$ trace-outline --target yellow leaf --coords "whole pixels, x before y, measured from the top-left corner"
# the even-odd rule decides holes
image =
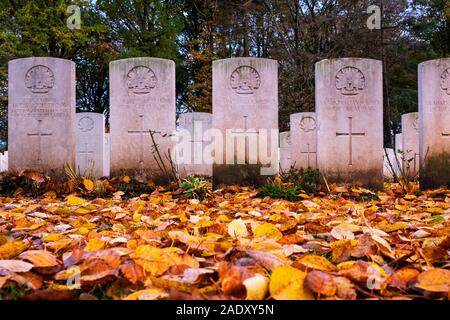
[[[295,267],[300,266],[306,269],[312,269],[320,271],[330,271],[328,272],[336,271],[336,266],[334,265],[329,261],[325,258],[321,256],[310,254],[304,256],[300,258],[294,263]]]
[[[154,300],[166,297],[168,295],[164,290],[157,288],[152,288],[150,289],[146,289],[135,292],[131,294],[124,298],[124,300]]]
[[[259,225],[255,228],[254,235],[256,237],[265,237],[271,239],[277,240],[282,239],[283,235],[278,229],[275,225],[268,223],[264,223]]]
[[[418,283],[415,286],[421,289],[432,292],[450,292],[450,270],[443,269],[439,268],[435,268],[424,272],[419,275],[417,279]]]
[[[409,207],[405,205],[395,205],[395,209],[402,211],[408,211]]]
[[[84,179],[83,182],[84,186],[87,191],[93,191],[95,186],[93,182],[89,179]]]
[[[86,244],[85,250],[90,251],[97,251],[103,249],[105,246],[105,241],[104,241],[100,239],[94,238],[90,240],[89,241],[87,245]]]
[[[354,249],[359,246],[359,242],[358,240],[350,239],[343,239],[331,243],[330,245],[332,250],[332,260],[335,262],[341,262],[346,260],[350,257],[353,250]]]
[[[132,217],[134,222],[139,222],[141,219],[142,215],[137,212],[135,212]]]
[[[127,184],[131,182],[131,178],[128,176],[124,176],[126,177],[123,177],[122,181]]]
[[[408,226],[407,225],[405,222],[397,222],[393,224],[387,224],[387,225],[382,227],[381,229],[386,232],[388,233],[404,229]]]
[[[268,291],[269,283],[269,279],[259,274],[255,276],[247,279],[243,281],[243,284],[246,288],[246,300],[263,300],[266,296]]]
[[[411,195],[409,194],[405,196],[404,199],[407,200],[413,200],[417,198],[415,195]]]
[[[19,255],[19,258],[30,262],[36,267],[53,267],[59,264],[55,255],[47,251],[43,250],[29,250]]]
[[[269,290],[272,297],[277,300],[314,300],[314,296],[310,291],[305,285],[305,279],[307,274],[295,268],[288,266],[279,266],[273,270],[270,280]]]
[[[13,242],[7,242],[2,245],[0,245],[0,260],[6,259],[4,260],[10,259],[15,257],[25,250],[28,246],[29,245],[20,241],[15,241]]]
[[[435,207],[433,208],[428,208],[427,211],[428,212],[434,215],[440,215],[444,214],[445,211],[441,208]]]
[[[236,219],[229,223],[228,228],[228,234],[232,237],[238,239],[244,238],[248,236],[248,232],[246,226],[246,225],[242,219]]]
[[[49,234],[43,238],[43,241],[46,242],[51,242],[59,240],[63,238],[65,238],[65,236],[61,234]]]
[[[79,197],[78,197],[71,195],[69,196],[68,196],[66,200],[67,200],[67,205],[72,206],[76,206],[81,205],[86,202],[85,201],[85,200]]]
[[[89,213],[93,211],[85,208],[77,208],[74,212],[79,215],[84,215]]]

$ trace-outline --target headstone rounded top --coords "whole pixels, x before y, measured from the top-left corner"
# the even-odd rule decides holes
[[[316,61],[316,66],[340,62],[346,64],[354,64],[363,62],[378,63],[382,63],[382,61],[381,60],[366,58],[349,57],[346,57],[342,58],[338,58],[324,59],[317,62]]]
[[[291,126],[293,125],[297,125],[297,127],[305,133],[314,131],[317,127],[317,123],[316,114],[315,112],[301,112],[303,113],[299,113],[291,114],[290,119]]]
[[[28,65],[28,64],[36,66],[42,65],[48,67],[47,65],[50,65],[55,63],[68,64],[74,67],[76,66],[75,62],[66,59],[53,57],[29,57],[25,58],[22,58],[10,60],[8,63],[10,65],[21,64]]]
[[[140,65],[147,66],[147,64],[167,64],[175,66],[175,62],[173,60],[160,58],[148,57],[136,57],[134,58],[128,58],[124,59],[114,60],[110,62],[110,67],[114,67],[116,66],[120,67],[122,65],[127,64],[139,66]]]
[[[77,128],[80,132],[85,133],[92,131],[95,127],[96,122],[97,123],[103,123],[104,119],[104,115],[100,113],[88,112],[84,112],[80,113],[77,113]]]
[[[425,61],[419,64],[419,69],[423,67],[432,66],[438,67],[442,66],[446,66],[446,65],[450,66],[450,58],[439,58],[441,59],[437,59],[429,60]]]
[[[273,59],[264,58],[250,57],[232,57],[234,58],[222,59],[213,61],[213,65],[228,64],[235,64],[244,65],[248,64],[251,66],[255,63],[261,64],[262,63],[267,63],[271,64],[275,63],[278,64],[278,61]]]

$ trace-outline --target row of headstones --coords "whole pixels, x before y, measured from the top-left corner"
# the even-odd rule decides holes
[[[419,127],[419,113],[415,112],[402,115],[401,120],[401,126],[402,132],[395,135],[394,144],[394,148],[386,149],[385,155],[384,166],[385,177],[393,179],[395,174],[398,177],[412,179],[418,177],[420,173]]]
[[[153,58],[138,58],[113,61],[110,66],[110,157],[104,155],[107,151],[102,118],[94,134],[95,118],[84,115],[75,116],[75,64],[67,60],[52,58],[26,58],[10,61],[9,66],[9,163],[12,170],[33,169],[47,172],[61,169],[67,164],[86,163],[94,148],[101,159],[96,160],[97,175],[103,175],[109,167],[112,175],[138,172],[155,177],[171,165],[171,158],[164,155],[176,145],[171,136],[175,131],[175,65],[173,61]],[[310,161],[316,155],[316,165],[330,182],[347,182],[378,188],[383,187],[383,78],[381,61],[353,58],[322,60],[316,64],[316,115],[292,115],[292,132],[291,161]],[[268,163],[262,157],[261,149],[270,150],[278,165],[279,152],[283,153],[284,145],[278,151],[279,137],[269,136],[255,153],[249,144],[250,137],[260,136],[263,131],[278,130],[278,64],[275,60],[252,58],[232,58],[213,62],[213,114],[210,126],[224,135],[228,132],[245,139],[245,159],[235,150],[232,164],[226,158],[229,140],[215,145],[212,169],[214,185],[231,184],[263,183],[279,170],[263,172]],[[450,58],[425,62],[419,66],[419,155],[421,166],[421,180],[425,188],[450,184]],[[197,148],[203,148],[204,137],[193,137],[190,142]],[[153,143],[149,143],[149,130],[154,132]],[[207,170],[186,166],[185,171]],[[155,144],[163,155],[155,155]],[[249,159],[256,157],[256,164],[249,164]],[[305,134],[296,134],[296,130],[302,130]]]

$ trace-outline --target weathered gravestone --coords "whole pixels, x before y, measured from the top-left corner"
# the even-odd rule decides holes
[[[173,144],[171,136],[175,131],[175,63],[170,60],[151,58],[134,58],[110,62],[110,125],[111,147],[111,175],[127,174],[150,178],[157,181],[166,177],[165,172],[171,170],[172,166],[169,155],[173,150]],[[154,140],[153,144],[150,132],[152,133]]]
[[[103,160],[104,158],[103,167],[103,176],[108,177],[110,176],[110,133],[105,133],[104,146],[104,153]]]
[[[211,144],[211,139],[208,139],[205,133],[212,128],[212,113],[192,112],[181,114],[179,120],[180,132],[183,136],[182,139],[186,140],[183,149],[183,159],[179,164],[178,168],[180,177],[186,177],[194,174],[199,175],[212,176],[212,169],[211,156],[205,158],[206,147]]]
[[[292,114],[290,117],[290,124],[292,135],[292,164],[298,169],[302,168],[306,169],[310,168],[314,169],[317,168],[317,126],[316,113],[311,112]]]
[[[91,174],[98,178],[104,175],[104,143],[105,121],[104,115],[99,113],[84,112],[84,113],[76,113],[76,144],[77,150],[76,161],[77,167],[81,174]]]
[[[419,124],[418,113],[415,112],[402,115],[402,142],[401,144],[403,152],[403,159],[402,163],[405,173],[408,177],[412,177],[416,176],[419,172],[419,165],[420,161],[419,152]]]
[[[279,141],[278,124],[278,63],[274,60],[255,58],[233,58],[213,62],[213,128],[218,130],[217,136],[213,137],[215,145],[214,151],[213,180],[214,186],[225,184],[256,185],[262,184],[279,172],[279,155],[278,145]]]
[[[440,59],[425,62],[419,65],[419,131],[420,177],[421,187],[425,189],[435,188],[441,186],[450,186],[450,59]]]
[[[286,172],[290,170],[291,166],[291,146],[292,142],[291,137],[291,133],[289,130],[288,132],[284,132],[280,133],[280,169],[282,172]]]
[[[381,62],[376,60],[353,58],[343,58],[345,59],[324,60],[316,64],[316,109],[318,126],[317,141],[317,149],[318,167],[330,182],[341,182],[361,185],[376,189],[383,189],[383,113],[382,68]]]
[[[50,174],[63,170],[65,165],[75,166],[75,64],[71,61],[55,58],[26,58],[9,61],[8,126],[9,165],[12,170],[18,171],[26,169],[41,171]]]

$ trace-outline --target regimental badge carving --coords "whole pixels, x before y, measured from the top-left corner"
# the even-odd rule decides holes
[[[127,75],[127,79],[126,84],[129,90],[135,94],[140,95],[144,95],[150,93],[152,89],[156,87],[157,83],[157,79],[155,74],[152,69],[144,66],[138,66],[131,69]]]
[[[81,132],[88,132],[92,130],[93,130],[95,123],[93,119],[91,117],[85,116],[80,119],[78,123],[78,127]]]
[[[317,128],[317,124],[315,119],[312,117],[308,116],[304,116],[300,121],[300,129],[305,132],[309,132],[313,131]]]
[[[365,77],[363,73],[358,69],[354,67],[349,66],[342,69],[337,73],[336,78],[336,88],[340,91],[342,95],[349,96],[354,96],[359,94],[365,87]]]
[[[236,69],[231,75],[230,82],[231,82],[231,86],[234,91],[239,94],[252,94],[260,88],[261,80],[260,76],[256,69],[252,67],[248,66],[241,66]]]
[[[41,65],[37,65],[28,70],[25,77],[25,85],[32,93],[43,94],[47,93],[53,88],[54,84],[54,75],[53,71],[49,68],[45,66]]]
[[[441,76],[441,86],[442,90],[448,94],[449,96],[450,94],[450,68],[449,68],[445,70],[444,71]]]

